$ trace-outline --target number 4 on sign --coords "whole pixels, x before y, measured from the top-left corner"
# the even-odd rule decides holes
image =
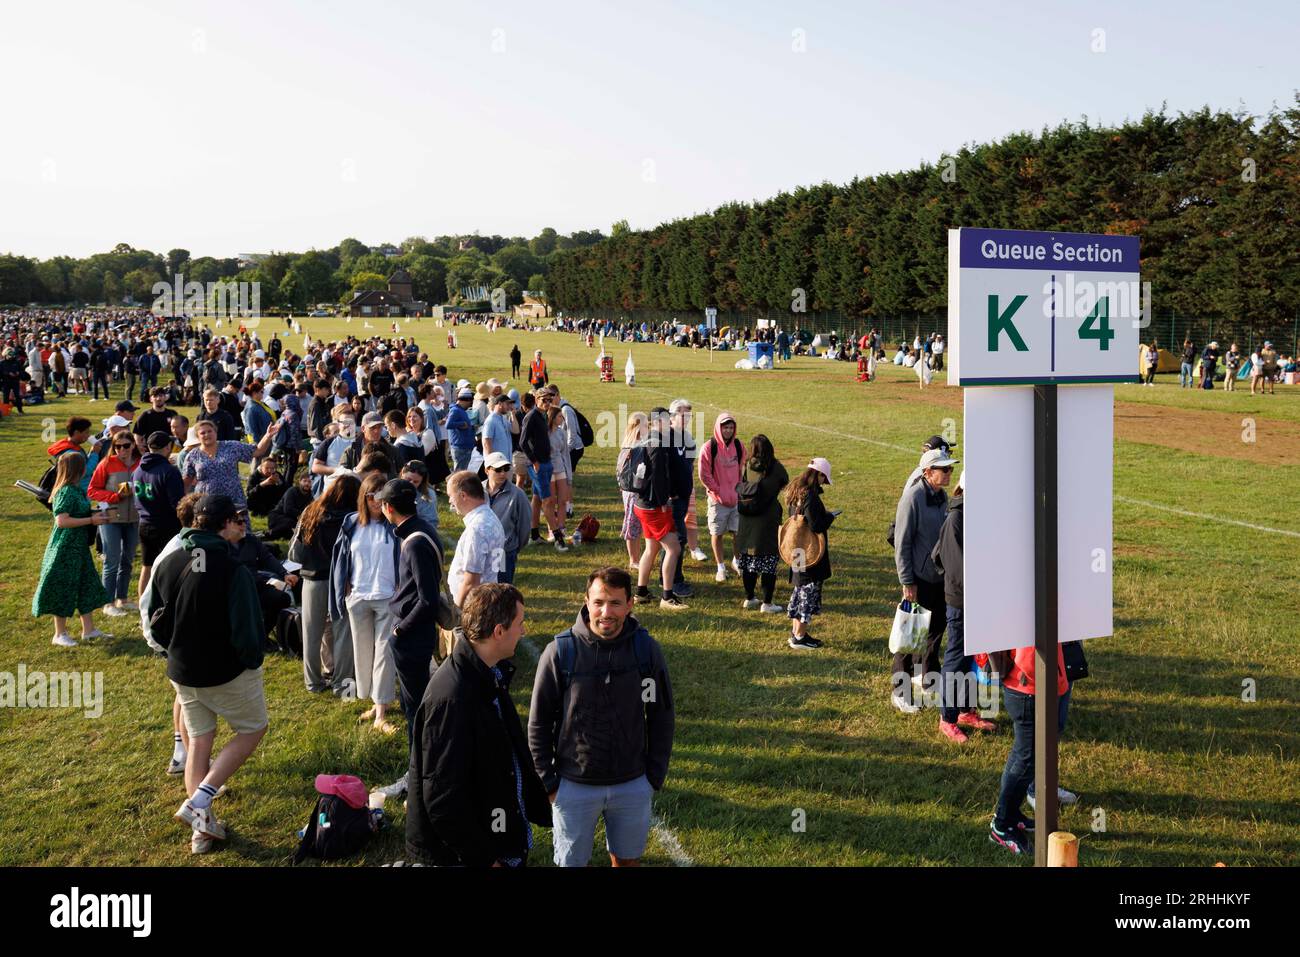
[[[1116,335],[1115,331],[1110,327],[1108,309],[1108,297],[1101,297],[1078,329],[1078,338],[1083,339],[1094,339],[1099,340],[1099,348],[1103,351],[1108,351],[1110,342]]]

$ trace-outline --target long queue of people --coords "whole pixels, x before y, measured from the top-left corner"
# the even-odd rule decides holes
[[[716,583],[740,576],[743,610],[786,615],[793,650],[823,647],[809,632],[831,573],[828,533],[837,515],[821,499],[833,476],[829,460],[814,457],[792,481],[766,435],[740,440],[735,415],[721,411],[707,440],[697,444],[689,400],[630,415],[616,465],[629,567],[593,571],[576,624],[543,652],[526,748],[508,703],[509,659],[522,634],[524,596],[512,585],[520,552],[548,532],[552,547],[565,552],[575,471],[583,449],[578,411],[562,401],[539,351],[528,368],[531,390],[521,394],[500,381],[449,383],[447,372],[406,341],[314,343],[270,368],[256,339],[200,343],[228,376],[219,389],[207,383],[194,427],[167,406],[170,390],[152,386],[144,413],[123,399],[92,445],[92,422],[74,416],[51,451],[54,475],[49,500],[56,519],[33,604],[33,614],[54,616],[56,645],[73,646],[67,619],[80,614],[83,641],[103,637],[91,614],[126,615],[134,549],[141,545],[140,616],[145,637],[166,654],[173,699],[173,748],[167,772],[185,775],[187,798],[176,816],[189,827],[192,851],[210,851],[226,834],[210,809],[228,779],[257,747],[269,724],[260,671],[269,633],[299,607],[304,689],[366,704],[359,718],[381,734],[398,734],[395,704],[405,716],[411,767],[389,791],[410,793],[406,833],[412,856],[440,863],[523,863],[531,840],[526,821],[556,826],[556,863],[586,863],[596,822],[603,814],[612,861],[635,864],[644,848],[651,792],[662,786],[671,747],[672,703],[662,656],[630,611],[639,603],[679,612],[693,593],[683,560],[712,561]],[[924,653],[894,657],[891,702],[903,714],[918,714],[937,676],[940,734],[957,743],[996,727],[955,691],[984,665],[962,653],[961,480],[949,499],[953,448],[932,435],[900,498],[892,534],[901,595],[933,613]],[[1019,807],[1033,800],[1033,650],[1021,649],[1006,665],[1001,687],[1015,734],[989,836],[1017,853],[1029,849],[1033,823]],[[569,719],[592,675],[650,678],[667,700],[647,701],[596,699],[584,703],[591,720],[642,728],[643,750],[607,742],[596,756]],[[484,775],[508,768],[520,799],[505,839],[487,835],[464,800]],[[786,605],[775,603],[782,528],[798,520],[821,542],[815,561],[790,560]],[[488,723],[500,746],[467,755],[464,702],[480,696],[502,724]],[[464,525],[449,562],[438,522],[438,484]],[[290,537],[284,559],[250,529],[253,509],[270,510],[269,534]],[[705,486],[710,554],[700,548],[695,481]],[[216,718],[224,717],[237,734],[213,761]],[[1072,682],[1063,651],[1058,680],[1063,728]],[[604,642],[612,641],[624,660],[599,667]],[[557,741],[560,726],[587,744]],[[102,574],[94,566],[95,542],[105,555]],[[253,466],[245,488],[239,464]]]

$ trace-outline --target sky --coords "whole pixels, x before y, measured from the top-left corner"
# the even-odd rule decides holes
[[[824,181],[835,183],[916,166],[965,145],[1081,118],[1112,125],[1164,106],[1172,113],[1209,107],[1258,114],[1295,103],[1300,4],[1171,2],[730,2],[355,2],[353,1],[73,2],[6,4],[0,16],[3,145],[0,149],[0,251],[44,258],[106,251],[119,242],[160,252],[179,246],[198,256],[330,247],[349,235],[369,244],[471,232],[532,237],[543,228],[604,230],[623,218],[635,229]]]

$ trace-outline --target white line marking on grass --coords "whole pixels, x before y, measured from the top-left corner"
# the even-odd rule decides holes
[[[815,426],[803,423],[788,417],[769,417],[746,411],[745,418],[771,422],[789,424],[807,430],[902,452],[908,454],[916,454],[919,460],[920,451],[892,443]],[[676,394],[647,388],[646,391],[665,396]],[[723,407],[707,402],[701,404],[719,411],[724,411]]]
[[[1300,532],[1259,525],[1213,515],[1191,511],[1117,495],[1113,498],[1117,502],[1155,509],[1177,515],[1220,523],[1283,536],[1300,538]],[[746,412],[744,417],[787,424],[803,429],[910,454],[917,454],[912,449],[888,442],[850,434],[806,424],[788,417],[777,418]],[[673,394],[649,388],[644,391],[666,396]],[[722,407],[706,402],[701,405],[722,411]]]
[[[1258,525],[1228,518],[1190,511],[1129,498],[1121,496],[1114,496],[1115,501],[1145,507],[1152,508],[1188,517],[1209,520],[1259,531],[1293,537],[1300,538],[1300,532]]]
[[[687,853],[676,836],[670,831],[657,814],[652,817],[651,823],[653,832],[663,846],[675,866],[682,867],[694,867],[694,861]]]

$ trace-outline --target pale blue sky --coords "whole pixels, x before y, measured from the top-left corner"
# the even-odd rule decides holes
[[[368,243],[473,231],[531,236],[543,227],[604,229],[623,217],[635,228],[808,184],[906,168],[962,145],[1080,117],[1114,124],[1166,102],[1172,112],[1209,106],[1258,113],[1293,101],[1300,4],[1196,2],[1090,3],[555,2],[407,3],[392,2],[85,2],[8,4],[0,15],[0,82],[4,91],[4,144],[0,151],[0,250],[43,257],[103,251],[119,241],[160,251],[179,245],[198,255],[330,246],[349,234]],[[1097,28],[1105,31],[1105,53],[1091,52]]]

